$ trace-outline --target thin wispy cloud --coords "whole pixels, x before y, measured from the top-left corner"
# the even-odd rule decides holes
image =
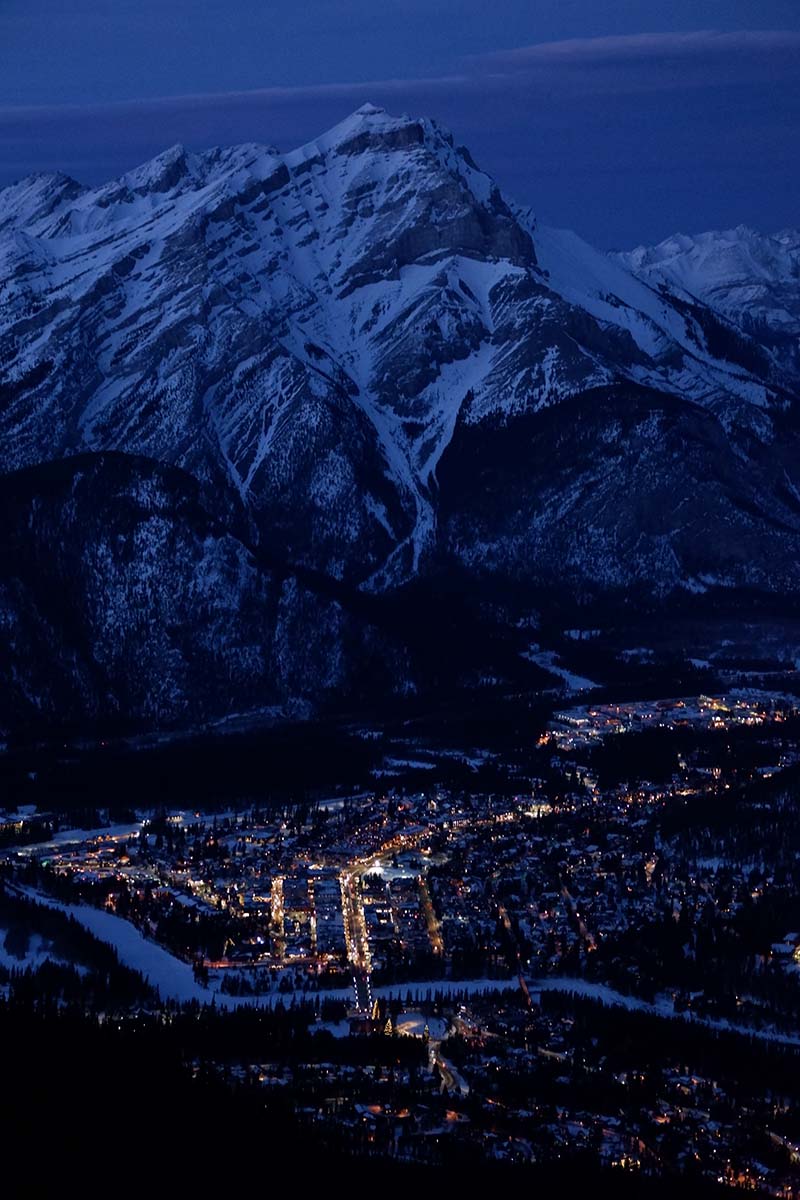
[[[706,88],[738,82],[743,86],[766,79],[796,80],[800,75],[800,32],[787,30],[725,32],[711,30],[685,33],[648,33],[620,36],[575,39],[524,46],[475,58],[472,63],[476,78],[501,80],[507,86],[557,86],[586,94],[627,93]]]
[[[708,59],[712,68],[732,59],[747,80],[747,61],[755,72],[764,66],[793,69],[800,54],[800,32],[788,30],[721,31],[707,30],[681,33],[646,33],[544,42],[473,56],[465,60],[462,71],[417,78],[378,78],[363,82],[338,82],[290,87],[286,86],[219,92],[191,93],[99,104],[0,106],[0,121],[8,122],[20,119],[72,119],[81,114],[122,114],[148,110],[157,111],[269,103],[284,104],[344,99],[372,91],[402,97],[439,91],[485,88],[489,80],[515,82],[527,72],[535,83],[537,70],[611,65],[624,67],[678,60],[688,63]],[[674,87],[684,86],[687,77],[673,76]],[[583,86],[592,86],[592,76],[582,78]],[[709,86],[715,82],[714,75],[704,75]]]
[[[800,50],[800,32],[789,30],[745,30],[735,31],[704,30],[684,32],[647,33],[572,39],[539,43],[477,56],[472,61],[476,63],[521,68],[530,63],[605,62],[609,61],[620,62],[664,57],[695,57],[699,55],[770,54]]]

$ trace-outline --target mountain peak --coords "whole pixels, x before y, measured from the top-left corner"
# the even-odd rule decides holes
[[[296,166],[312,158],[332,152],[344,151],[349,153],[376,145],[383,139],[388,138],[392,148],[400,148],[397,139],[403,144],[422,141],[424,121],[413,119],[406,114],[392,116],[385,109],[368,102],[364,104],[324,133],[284,156],[288,166]]]
[[[0,229],[20,225],[30,228],[43,218],[47,217],[63,205],[75,200],[85,190],[82,185],[61,171],[48,172],[36,172],[0,189]]]
[[[188,153],[183,144],[176,143],[147,162],[142,164],[123,176],[124,182],[136,192],[163,192],[170,191],[185,177],[194,175],[194,157]]]
[[[355,111],[354,116],[378,116],[386,113],[385,109],[370,102],[365,102]]]

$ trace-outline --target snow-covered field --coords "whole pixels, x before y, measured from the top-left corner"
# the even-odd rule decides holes
[[[528,980],[529,989],[533,997],[537,992],[550,991],[573,992],[604,1004],[641,1012],[660,1017],[677,1020],[715,1030],[736,1033],[789,1045],[800,1045],[800,1036],[783,1034],[771,1029],[758,1029],[721,1019],[698,1017],[690,1012],[676,1013],[669,997],[657,997],[654,1003],[622,993],[607,985],[576,978],[548,977]]]
[[[598,684],[588,678],[579,676],[560,665],[555,652],[540,649],[538,644],[533,644],[523,655],[526,659],[562,680],[564,688],[569,695],[597,688]]]
[[[72,843],[78,844],[100,838],[110,841],[124,840],[138,835],[142,827],[143,821],[138,821],[91,829],[80,829],[76,828],[61,830],[46,842],[32,843],[25,844],[19,848],[19,852],[23,854],[35,852],[38,854],[47,849],[61,848]]]
[[[29,899],[56,909],[75,918],[83,927],[100,939],[113,946],[124,965],[141,973],[158,992],[163,1000],[214,1002],[225,1007],[237,1007],[238,998],[222,996],[201,985],[195,980],[191,966],[181,961],[147,938],[130,923],[115,915],[89,906],[64,904],[44,894],[29,888],[20,889]]]
[[[9,952],[5,944],[8,930],[0,928],[0,966],[10,969],[24,970],[30,968],[34,970],[48,960],[59,962],[65,961],[52,954],[48,944],[40,935],[32,934],[21,958]]]

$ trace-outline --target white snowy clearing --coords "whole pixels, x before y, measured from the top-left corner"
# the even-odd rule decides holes
[[[534,642],[521,656],[563,681],[563,690],[570,694],[574,694],[584,691],[595,689],[601,685],[585,677],[582,677],[570,671],[558,663],[556,652],[540,649],[538,644]]]
[[[559,977],[529,979],[528,984],[531,995],[545,991],[559,991],[576,993],[609,1006],[620,1007],[633,1011],[638,1011],[663,1018],[678,1020],[720,1031],[748,1036],[789,1045],[800,1045],[800,1036],[783,1034],[771,1029],[758,1029],[720,1019],[698,1017],[690,1012],[675,1013],[671,999],[660,995],[653,1003],[620,992],[608,985],[577,978]]]

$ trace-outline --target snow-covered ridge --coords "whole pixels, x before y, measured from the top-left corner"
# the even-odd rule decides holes
[[[800,231],[789,229],[767,236],[742,225],[732,229],[707,232],[691,236],[677,234],[654,246],[642,246],[614,256],[616,261],[652,285],[668,287],[677,293],[703,302],[747,333],[767,341],[781,366],[794,377],[800,376]]]
[[[800,282],[800,230],[786,230],[774,235],[764,235],[740,224],[736,228],[720,231],[710,231],[692,236],[677,234],[652,247],[639,246],[631,251],[618,254],[616,258],[637,273],[654,275],[669,281],[701,298],[719,288],[727,288],[736,280],[774,284],[781,282]]]

